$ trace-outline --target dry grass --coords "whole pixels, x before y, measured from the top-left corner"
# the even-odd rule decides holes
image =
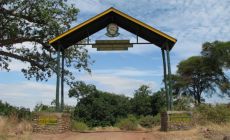
[[[203,139],[216,140],[222,140],[224,136],[229,135],[230,135],[230,123],[220,124],[208,123],[208,124],[201,126],[197,126],[197,127],[199,134],[200,134],[205,138]]]
[[[18,122],[18,120],[14,119],[14,117],[7,118],[3,117],[0,117],[0,140],[6,140],[10,139],[15,140],[13,139],[22,140],[29,140],[29,137],[31,137],[32,128],[31,124],[27,121],[24,121]]]
[[[79,139],[98,140],[106,139],[107,140],[115,140],[113,139],[120,140],[128,139],[137,140],[222,140],[224,136],[230,134],[230,123],[222,124],[216,124],[210,123],[203,126],[199,125],[195,126],[193,129],[184,131],[177,131],[163,132],[159,131],[161,126],[153,127],[150,132],[145,133],[142,129],[143,133],[132,131],[128,132],[116,132],[121,130],[115,127],[100,127],[94,128],[95,133],[83,133],[69,132],[61,134],[55,135],[51,134],[49,135],[32,133],[32,128],[30,123],[26,121],[17,122],[14,120],[0,117],[0,140],[30,140],[51,139],[60,140],[64,139],[69,140],[73,140],[77,138]],[[97,133],[101,131],[108,131],[104,133]]]

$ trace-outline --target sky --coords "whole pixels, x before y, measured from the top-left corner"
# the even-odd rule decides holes
[[[230,41],[230,0],[155,0],[124,0],[120,1],[116,0],[68,0],[68,4],[74,4],[80,11],[77,17],[77,21],[72,23],[73,27],[96,15],[106,10],[111,7],[113,7],[171,36],[178,40],[171,52],[171,62],[172,72],[175,73],[179,62],[195,55],[200,55],[203,42],[212,42],[216,40],[225,41]],[[132,97],[135,90],[139,88],[143,84],[150,86],[153,91],[157,91],[164,86],[162,82],[163,73],[162,68],[161,50],[157,46],[151,45],[135,45],[127,51],[111,52],[98,52],[90,46],[86,46],[92,59],[96,62],[90,66],[93,74],[73,72],[77,75],[77,79],[96,85],[98,89]],[[28,64],[22,63],[14,60],[11,65],[11,72],[0,71],[0,100],[5,101],[13,105],[28,107],[32,109],[37,103],[50,104],[55,97],[55,77],[51,77],[48,82],[37,82],[33,79],[29,81],[25,79],[23,75],[20,71],[21,68],[28,66]],[[135,43],[135,36],[119,27],[120,36],[116,39],[129,39]],[[109,38],[105,36],[106,30],[104,29],[89,37],[92,41]],[[206,98],[206,101],[212,103],[229,102],[229,99],[222,99],[214,95],[212,98]],[[68,96],[68,87],[65,85],[65,103],[71,105],[76,105],[76,99],[70,99]],[[147,42],[141,38],[140,41]],[[230,75],[229,71],[226,72]]]

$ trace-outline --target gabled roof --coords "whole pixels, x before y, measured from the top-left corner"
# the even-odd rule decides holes
[[[68,48],[70,46],[75,44],[80,41],[97,32],[104,28],[109,24],[111,23],[115,23],[122,28],[132,33],[137,35],[142,38],[152,43],[161,48],[167,43],[170,49],[173,47],[177,40],[174,38],[150,26],[126,14],[114,8],[109,8],[109,9],[84,22],[78,25],[58,36],[50,40],[49,42],[54,48],[58,48],[56,46],[60,44],[64,49]]]

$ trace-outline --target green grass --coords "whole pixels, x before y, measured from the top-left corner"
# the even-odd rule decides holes
[[[78,131],[82,131],[89,130],[89,127],[83,122],[76,121],[72,121],[72,129]]]

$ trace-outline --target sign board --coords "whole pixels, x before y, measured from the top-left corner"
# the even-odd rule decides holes
[[[187,113],[171,113],[173,114],[169,114],[169,122],[172,123],[190,123],[192,121],[192,117],[191,114]]]
[[[133,47],[133,45],[132,43],[131,45],[129,40],[96,40],[95,44],[92,45],[93,48],[97,48],[98,51],[112,51],[116,50],[114,51],[119,50],[128,50],[129,47]]]
[[[38,124],[41,125],[56,125],[58,121],[58,120],[57,116],[53,115],[40,115],[38,118]]]

